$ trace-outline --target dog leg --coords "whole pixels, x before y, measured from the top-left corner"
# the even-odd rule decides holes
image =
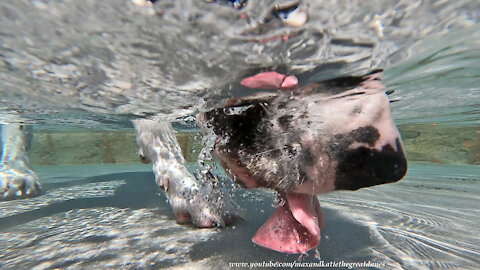
[[[35,196],[40,193],[41,186],[38,177],[35,172],[31,169],[27,153],[28,135],[25,131],[25,127],[17,124],[0,125],[1,133],[0,141],[2,148],[1,148],[0,171],[0,200],[8,200]]]
[[[183,223],[192,223],[199,227],[204,227],[225,226],[232,222],[239,214],[229,196],[211,184],[202,181],[191,174],[186,167],[185,160],[175,136],[174,131],[170,123],[162,120],[149,120],[143,119],[133,121],[137,136],[137,143],[139,146],[139,154],[140,158],[144,163],[152,162],[157,185],[165,190],[170,204],[178,222]]]

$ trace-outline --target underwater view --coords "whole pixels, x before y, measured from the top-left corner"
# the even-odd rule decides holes
[[[209,0],[138,0],[80,1],[18,0],[0,2],[0,269],[466,269],[480,268],[480,2],[475,0],[433,1]]]

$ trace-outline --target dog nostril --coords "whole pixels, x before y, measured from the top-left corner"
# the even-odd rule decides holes
[[[150,160],[144,156],[143,155],[139,155],[139,157],[142,163],[146,164],[150,163]]]

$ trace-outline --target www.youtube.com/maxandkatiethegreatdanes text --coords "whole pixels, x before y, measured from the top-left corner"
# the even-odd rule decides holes
[[[230,268],[247,268],[251,269],[256,268],[346,268],[350,269],[361,268],[383,268],[387,265],[384,263],[366,261],[368,262],[355,262],[335,261],[331,261],[327,262],[323,261],[313,262],[283,262],[263,261],[261,262],[231,262],[228,264]]]

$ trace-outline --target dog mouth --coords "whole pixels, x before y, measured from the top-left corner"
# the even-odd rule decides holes
[[[292,191],[287,191],[277,190],[279,203],[273,213],[261,227],[257,231],[251,240],[257,245],[277,251],[292,254],[299,253],[304,254],[309,250],[314,248],[320,243],[320,232],[323,225],[323,218],[319,202],[316,195],[299,193]],[[222,166],[227,169],[227,173],[246,188],[250,188],[261,187],[263,180],[254,176],[240,163],[236,154],[231,152],[227,154],[218,155]]]
[[[269,218],[257,231],[252,240],[257,245],[277,251],[287,253],[300,253],[304,254],[309,250],[314,248],[320,243],[320,231],[323,226],[323,218],[320,206],[316,195],[296,193],[287,193],[279,192],[279,199],[282,203],[275,209],[273,214]]]
[[[217,137],[214,148],[221,165],[234,180],[246,188],[264,187],[276,190],[281,202],[270,218],[259,228],[252,241],[260,246],[286,253],[305,253],[319,244],[323,218],[316,194],[337,190],[352,190],[401,180],[406,171],[406,162],[397,131],[392,120],[384,88],[380,81],[379,70],[360,77],[347,76],[299,86],[296,78],[274,72],[265,72],[243,79],[240,83],[245,88],[276,91],[261,91],[245,96],[228,99],[223,106],[204,113],[201,118]]]

